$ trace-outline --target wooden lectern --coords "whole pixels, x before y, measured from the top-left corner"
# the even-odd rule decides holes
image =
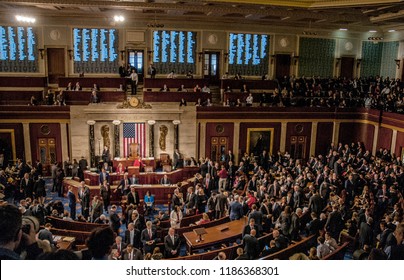
[[[193,232],[200,237],[199,238],[199,239],[196,240],[196,242],[202,242],[203,240],[202,236],[205,234],[207,234],[207,230],[206,232],[205,228],[196,228],[198,229],[194,229]]]

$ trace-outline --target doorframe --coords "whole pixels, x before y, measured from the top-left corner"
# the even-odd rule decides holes
[[[342,70],[341,66],[342,58],[352,58],[354,59],[353,68],[353,78],[352,76],[353,80],[356,76],[357,78],[357,73],[358,69],[357,64],[357,59],[355,55],[342,55],[338,58],[335,58],[336,62],[335,63],[336,68],[335,69],[335,73],[338,74],[334,76],[341,77],[341,70]]]
[[[270,66],[269,71],[270,69],[272,64],[272,78],[274,79],[278,78],[276,76],[277,56],[278,55],[289,55],[290,57],[289,72],[288,76],[293,76],[292,61],[293,56],[292,58],[293,53],[291,52],[276,52],[272,55],[270,55]]]
[[[71,60],[68,53],[68,46],[66,45],[44,45],[44,56],[43,60],[44,66],[44,72],[46,77],[49,77],[48,60],[49,59],[47,53],[48,49],[56,48],[59,49],[63,49],[64,51],[64,57],[65,61],[64,66],[65,77],[69,77],[73,73],[74,69],[74,64],[73,57]],[[49,80],[47,79],[48,84],[49,84]],[[72,70],[72,73],[70,73],[70,70]]]

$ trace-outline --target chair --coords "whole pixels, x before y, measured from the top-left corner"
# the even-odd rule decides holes
[[[163,168],[162,171],[165,172],[171,172],[172,170],[172,169],[171,165],[165,164],[164,166],[163,164]]]

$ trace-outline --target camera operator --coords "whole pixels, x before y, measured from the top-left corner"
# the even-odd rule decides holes
[[[26,221],[24,228],[25,232],[23,232],[23,224],[21,212],[19,210],[16,206],[8,204],[2,204],[0,207],[0,232],[2,233],[0,236],[0,260],[16,260],[21,259],[20,253],[25,251],[26,255],[25,259],[34,259],[43,252],[38,246],[35,236],[36,232],[34,223]]]

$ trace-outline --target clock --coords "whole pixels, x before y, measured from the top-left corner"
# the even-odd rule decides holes
[[[218,41],[218,38],[216,34],[210,34],[208,37],[208,42],[213,45],[216,45]]]
[[[136,97],[130,97],[129,100],[129,105],[132,107],[137,107],[139,104],[140,103],[138,98]]]

